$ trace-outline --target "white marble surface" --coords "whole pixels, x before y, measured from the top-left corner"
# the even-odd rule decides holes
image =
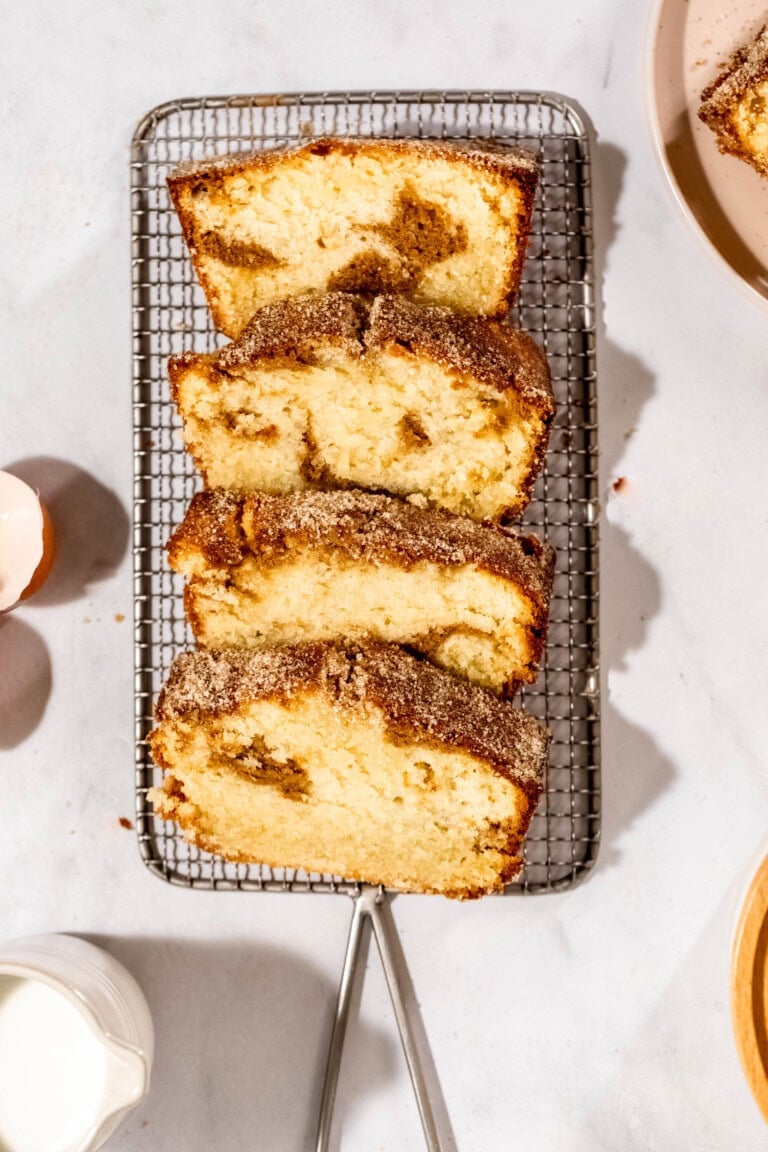
[[[307,1149],[349,912],[344,898],[190,894],[158,883],[140,865],[134,835],[117,824],[132,813],[131,584],[127,542],[131,487],[128,190],[128,141],[140,115],[166,98],[207,93],[381,87],[537,88],[558,90],[580,101],[596,125],[596,217],[605,309],[599,364],[603,502],[604,838],[598,868],[586,886],[560,896],[459,907],[439,899],[399,898],[393,907],[449,1112],[455,1146],[463,1152],[516,1151],[756,1152],[766,1147],[766,1129],[740,1075],[729,1019],[729,947],[737,902],[768,825],[766,670],[768,662],[768,453],[768,316],[731,286],[682,222],[654,158],[643,109],[642,56],[648,5],[611,0],[373,2],[66,2],[4,5],[0,111],[5,176],[0,227],[3,350],[0,467],[22,461],[50,497],[62,538],[59,572],[39,599],[0,622],[0,904],[3,936],[64,929],[104,943],[131,967],[147,992],[159,1030],[155,1090],[114,1139],[115,1152],[278,1152]],[[423,1146],[378,964],[373,961],[342,1073],[337,1142],[342,1152],[405,1151]]]

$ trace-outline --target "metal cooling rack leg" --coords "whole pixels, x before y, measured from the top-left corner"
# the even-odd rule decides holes
[[[334,1104],[355,976],[363,937],[364,921],[367,913],[364,901],[365,892],[361,892],[355,900],[334,1018],[322,1095],[316,1146],[316,1152],[328,1152]]]
[[[430,1152],[442,1152],[429,1093],[403,996],[402,989],[398,975],[390,936],[391,928],[387,919],[381,915],[381,904],[386,896],[372,888],[366,895],[369,902],[369,913],[372,924],[397,1023],[398,1029],[419,1111],[427,1147]]]
[[[408,1068],[422,1123],[428,1152],[442,1152],[428,1090],[402,993],[390,936],[391,928],[381,913],[380,905],[386,897],[379,889],[365,885],[356,898],[340,985],[323,1088],[316,1148],[316,1152],[328,1152],[334,1104],[355,976],[361,949],[365,918],[370,920],[384,971]]]

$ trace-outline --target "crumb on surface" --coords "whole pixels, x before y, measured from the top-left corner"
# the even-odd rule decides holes
[[[114,619],[116,623],[122,623],[125,619],[125,615],[121,613],[114,613]]]
[[[133,830],[134,826],[133,822],[129,818],[122,816],[118,817],[118,822],[121,827],[127,830]]]
[[[618,492],[624,489],[627,484],[627,479],[623,476],[619,476],[612,482],[612,487],[615,492]]]

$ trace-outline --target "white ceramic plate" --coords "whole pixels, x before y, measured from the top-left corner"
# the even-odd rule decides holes
[[[743,161],[719,152],[713,132],[697,118],[701,92],[718,74],[732,51],[749,40],[768,18],[768,0],[658,0],[653,18],[646,63],[646,96],[656,148],[676,198],[690,222],[729,273],[761,303],[768,307],[768,182]]]

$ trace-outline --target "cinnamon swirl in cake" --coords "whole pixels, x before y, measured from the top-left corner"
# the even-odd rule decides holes
[[[403,495],[419,494],[428,502],[477,519],[512,520],[523,511],[544,458],[555,407],[546,357],[528,334],[488,319],[455,315],[445,308],[417,306],[400,297],[384,296],[369,304],[347,293],[311,294],[266,307],[256,314],[239,339],[212,354],[188,353],[169,361],[172,390],[183,422],[186,444],[209,487],[282,492],[307,488],[357,487]]]
[[[163,783],[149,794],[158,816],[178,823],[190,841],[227,859],[332,874],[407,890],[466,898],[500,890],[522,867],[520,848],[543,786],[550,734],[536,719],[481,689],[389,645],[346,646],[317,644],[282,648],[184,653],[176,659],[156,709],[157,726],[148,738],[154,758],[165,771]]]
[[[313,290],[404,294],[422,303],[442,305],[472,314],[504,316],[519,285],[538,174],[538,161],[532,151],[481,141],[472,142],[325,138],[288,148],[195,161],[181,165],[169,176],[168,185],[197,275],[204,290],[216,326],[228,336],[237,336],[257,309],[266,304]]]
[[[268,645],[311,641],[373,638],[405,645],[444,667],[505,695],[512,695],[518,683],[535,681],[544,645],[553,572],[553,552],[535,536],[508,532],[439,510],[424,509],[391,497],[355,491],[305,492],[282,495],[242,494],[215,490],[197,493],[167,549],[172,568],[186,576],[185,607],[197,641],[209,647]]]

